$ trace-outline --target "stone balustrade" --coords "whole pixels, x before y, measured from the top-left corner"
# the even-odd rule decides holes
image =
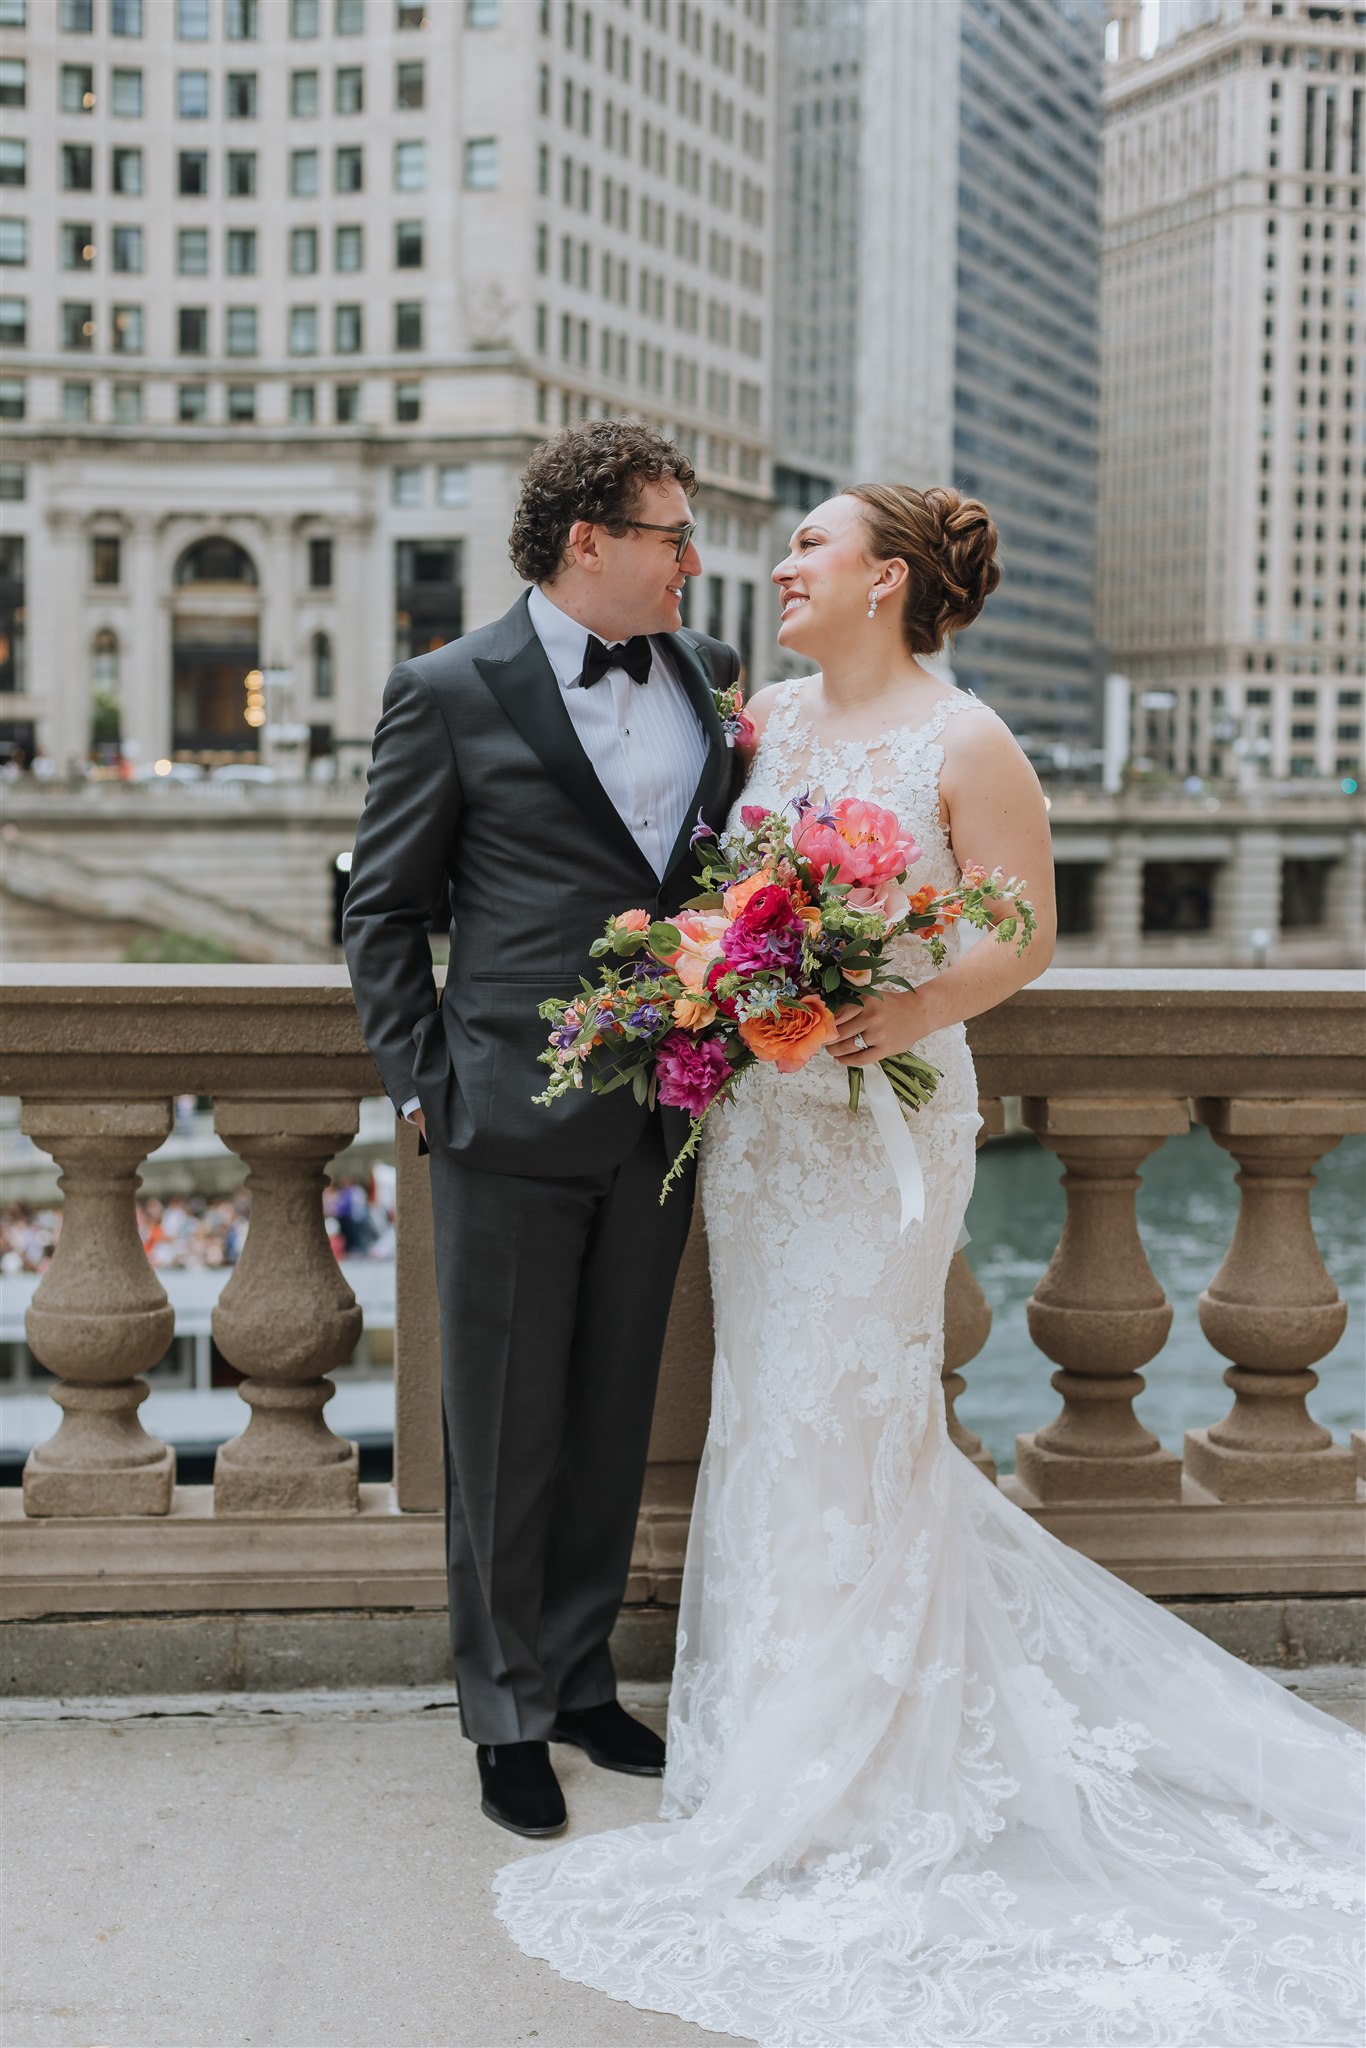
[[[332,968],[21,968],[4,986],[0,1091],[23,1099],[23,1128],[59,1162],[66,1207],[59,1247],[28,1312],[29,1345],[52,1373],[60,1423],[6,1494],[4,1586],[10,1616],[439,1608],[446,1598],[440,1522],[444,1484],[430,1200],[414,1131],[399,1125],[395,1477],[392,1487],[359,1485],[356,1449],[327,1428],[328,1374],[354,1349],[362,1318],[328,1246],[320,1207],[325,1168],[356,1131],[358,1098],[378,1089],[344,973]],[[970,1028],[986,1136],[1001,1129],[1003,1101],[1019,1099],[1023,1124],[1061,1163],[1067,1217],[1027,1307],[1029,1335],[1038,1353],[1040,1427],[1019,1438],[1016,1476],[996,1482],[1058,1534],[1152,1593],[1317,1595],[1366,1591],[1355,1454],[1312,1419],[1313,1367],[1338,1341],[1347,1312],[1316,1250],[1308,1202],[1314,1163],[1345,1134],[1366,1130],[1365,990],[1350,973],[1054,971]],[[172,1314],[136,1233],[137,1169],[169,1131],[173,1095],[211,1096],[217,1132],[248,1168],[253,1227],[213,1319],[219,1350],[242,1374],[243,1432],[220,1449],[212,1487],[175,1486],[173,1453],[140,1426],[145,1372],[167,1348]],[[1172,1311],[1145,1258],[1134,1207],[1144,1161],[1194,1118],[1235,1161],[1242,1204],[1231,1244],[1211,1244],[1200,1324],[1228,1365],[1229,1413],[1211,1377],[1208,1426],[1189,1433],[1182,1456],[1160,1446],[1133,1413],[1145,1372],[1159,1373]],[[692,1487],[706,1426],[711,1350],[710,1301],[701,1228],[694,1230],[674,1304],[629,1599],[659,1612],[676,1601]],[[953,1412],[992,1321],[965,1251],[949,1273],[943,1377],[950,1433],[993,1482],[993,1461]],[[1049,1420],[1045,1358],[1061,1408]]]

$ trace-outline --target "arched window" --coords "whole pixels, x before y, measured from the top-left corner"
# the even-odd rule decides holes
[[[93,683],[96,691],[118,694],[120,680],[119,643],[116,635],[111,629],[103,629],[95,635],[93,643]]]
[[[333,696],[334,674],[332,646],[330,638],[326,633],[318,632],[313,635],[311,644],[312,662],[312,693],[315,699],[329,699]]]
[[[181,557],[174,572],[176,585],[207,582],[215,583],[238,582],[255,586],[258,581],[256,567],[249,554],[234,542],[224,537],[211,537],[192,545]]]

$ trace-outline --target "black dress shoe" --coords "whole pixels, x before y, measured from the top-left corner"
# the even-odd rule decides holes
[[[592,1762],[601,1767],[634,1775],[663,1776],[665,1765],[665,1743],[655,1732],[628,1714],[615,1699],[589,1708],[559,1711],[550,1740],[575,1744],[586,1752]]]
[[[482,1790],[481,1810],[487,1817],[509,1830],[525,1837],[538,1838],[557,1834],[565,1828],[567,1820],[564,1798],[549,1759],[547,1742],[525,1741],[494,1745],[478,1745],[476,1752]]]

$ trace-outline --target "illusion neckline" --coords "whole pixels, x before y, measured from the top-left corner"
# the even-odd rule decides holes
[[[858,749],[866,753],[898,741],[914,741],[928,734],[936,735],[944,719],[962,704],[984,706],[986,702],[971,690],[955,687],[954,694],[938,700],[930,717],[915,727],[900,725],[888,728],[882,735],[872,739],[848,738],[830,741],[816,734],[811,717],[798,718],[800,692],[804,682],[815,678],[793,678],[782,702],[775,711],[790,711],[789,730],[792,734],[804,734],[815,747],[834,754],[846,749]]]

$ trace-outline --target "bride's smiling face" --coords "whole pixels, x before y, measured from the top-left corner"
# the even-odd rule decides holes
[[[877,588],[881,600],[904,580],[904,564],[891,565],[874,562],[867,552],[867,536],[857,500],[841,494],[819,505],[804,518],[792,536],[789,554],[771,573],[782,599],[778,639],[782,646],[814,658],[816,649],[852,633],[866,616],[871,592]]]

